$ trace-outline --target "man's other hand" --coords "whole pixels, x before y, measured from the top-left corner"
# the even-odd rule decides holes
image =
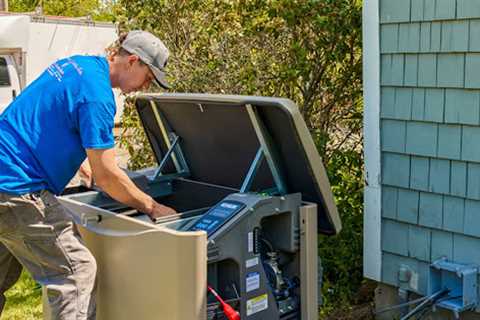
[[[177,212],[173,209],[167,206],[165,206],[156,202],[155,201],[151,212],[149,215],[152,220],[154,220],[158,218],[164,217],[176,214]]]

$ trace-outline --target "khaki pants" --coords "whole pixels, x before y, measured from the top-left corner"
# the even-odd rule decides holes
[[[84,245],[75,229],[70,216],[66,210],[58,201],[55,196],[47,191],[16,196],[0,193],[0,314],[5,302],[4,292],[16,282],[20,274],[22,265],[28,270],[35,280],[45,287],[51,312],[50,319],[72,320],[95,319],[95,286],[96,264],[94,257]]]

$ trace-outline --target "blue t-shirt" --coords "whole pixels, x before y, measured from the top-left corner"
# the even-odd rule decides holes
[[[22,194],[45,189],[59,195],[79,168],[86,157],[86,149],[106,149],[114,147],[113,128],[116,108],[110,80],[108,63],[105,58],[94,56],[75,56],[55,62],[23,91],[0,116],[0,192],[15,194]]]

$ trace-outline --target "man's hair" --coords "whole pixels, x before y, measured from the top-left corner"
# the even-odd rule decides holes
[[[124,33],[120,33],[118,39],[114,42],[108,47],[105,49],[107,57],[122,56],[127,56],[132,54],[126,50],[122,47],[122,45],[128,34],[128,32],[122,32]],[[146,65],[143,61],[139,59],[138,61],[139,61],[141,65]]]
[[[116,55],[126,55],[127,52],[121,47],[128,34],[127,32],[122,32],[124,33],[119,34],[118,39],[105,49],[106,53],[108,57],[112,57]]]

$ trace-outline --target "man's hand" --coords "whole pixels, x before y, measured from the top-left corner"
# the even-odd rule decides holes
[[[178,213],[173,209],[171,208],[160,204],[156,202],[155,201],[152,210],[149,214],[150,218],[153,220],[163,217],[172,215]]]
[[[112,198],[128,206],[136,209],[141,212],[147,213],[152,220],[162,217],[171,215],[177,213],[173,209],[158,203],[150,196],[138,188],[130,179],[123,170],[116,165],[115,157],[115,153],[113,149],[86,149],[87,154],[92,170],[95,183]]]

